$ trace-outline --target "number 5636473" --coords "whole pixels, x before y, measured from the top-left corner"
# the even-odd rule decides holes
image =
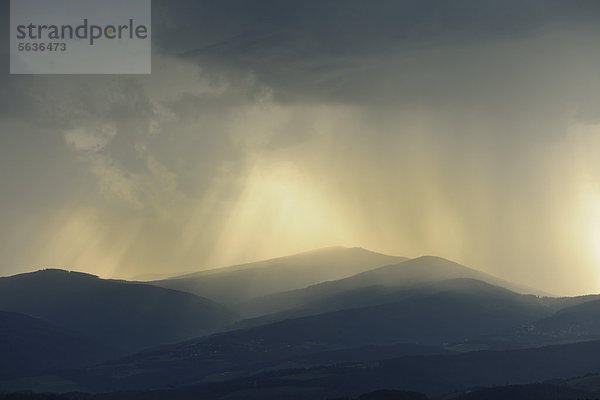
[[[40,43],[36,42],[32,43],[24,42],[18,42],[18,51],[32,51],[36,52],[53,51],[66,51],[66,43],[62,42],[56,42]]]

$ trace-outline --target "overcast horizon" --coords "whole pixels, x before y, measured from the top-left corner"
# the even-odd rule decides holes
[[[443,257],[502,278],[559,295],[600,293],[600,53],[600,3],[593,1],[373,1],[277,2],[157,0],[152,2],[152,75],[9,75],[8,37],[0,46],[0,185],[0,276],[51,267],[90,272],[107,278],[187,272],[277,257],[329,246],[358,246],[376,252],[413,258],[428,254]],[[9,23],[9,0],[1,1],[4,22]]]

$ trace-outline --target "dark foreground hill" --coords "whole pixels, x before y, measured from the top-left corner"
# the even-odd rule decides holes
[[[558,385],[547,383],[540,383],[538,384],[514,385],[500,386],[472,391],[454,398],[456,400],[557,400],[569,400],[600,399],[600,393],[591,393],[582,391],[563,385]]]
[[[155,285],[185,291],[209,298],[224,304],[232,305],[250,298],[304,287],[325,281],[343,278],[381,266],[406,260],[406,258],[385,255],[358,248],[332,247],[274,259],[229,267],[210,270],[175,278],[150,282]]]
[[[19,376],[48,373],[50,371],[86,366],[105,359],[106,353],[112,351],[89,339],[68,330],[39,319],[16,313],[0,311],[0,375],[3,379]]]
[[[0,310],[16,312],[40,318],[92,339],[109,347],[118,349],[120,353],[137,351],[150,346],[176,342],[208,333],[234,320],[236,315],[224,307],[209,300],[190,294],[143,284],[132,284],[120,281],[104,280],[92,275],[61,270],[43,270],[37,272],[17,275],[10,277],[0,278]]]
[[[546,383],[500,386],[469,391],[464,394],[430,398],[419,392],[388,389],[382,389],[362,394],[356,397],[341,396],[327,399],[329,400],[426,400],[431,399],[444,400],[448,399],[459,400],[596,400],[600,399],[600,394],[577,390],[564,385]],[[145,399],[157,399],[162,398],[163,393],[120,393],[113,395],[93,395],[85,393],[70,393],[62,395],[47,393],[38,394],[29,392],[11,393],[4,397],[0,395],[0,399],[11,400],[92,400],[101,398],[130,400]],[[171,390],[172,400],[183,400],[194,399],[194,389],[188,391],[182,390]],[[280,391],[280,399],[301,399],[305,397],[300,394],[294,394],[292,390],[286,393]],[[235,396],[231,398],[243,398],[240,396]],[[264,398],[272,398],[271,395]]]
[[[189,400],[193,399],[214,400],[236,399],[253,400],[311,400],[316,399],[355,398],[362,394],[383,389],[420,392],[432,398],[452,393],[459,395],[470,389],[474,394],[468,394],[463,398],[487,400],[506,399],[567,400],[599,397],[572,386],[566,390],[564,386],[528,385],[534,382],[544,382],[585,375],[589,372],[600,371],[600,341],[528,349],[501,351],[485,351],[451,355],[410,356],[387,360],[307,368],[288,369],[264,372],[248,377],[226,381],[179,388],[155,385],[153,390],[108,393],[93,395],[80,395],[69,398],[76,399],[113,400]],[[485,387],[493,389],[478,390]]]

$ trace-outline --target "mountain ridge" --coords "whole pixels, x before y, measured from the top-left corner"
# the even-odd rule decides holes
[[[188,292],[212,299],[220,303],[233,307],[238,303],[257,296],[302,288],[319,282],[346,277],[391,263],[408,260],[404,257],[387,255],[374,252],[361,248],[329,247],[277,258],[261,261],[202,271],[189,275],[163,280],[147,282],[154,285]]]
[[[234,312],[215,302],[192,294],[145,284],[123,281],[102,279],[94,275],[57,269],[46,269],[38,271],[0,278],[0,310],[15,312],[37,317],[88,336],[97,341],[121,349],[126,352],[137,351],[146,347],[175,342],[209,333],[213,330],[238,318]]]

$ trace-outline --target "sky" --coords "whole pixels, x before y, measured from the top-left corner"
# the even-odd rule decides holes
[[[332,245],[357,246],[388,254],[405,256],[438,255],[519,283],[561,295],[600,292],[600,3],[593,1],[383,1],[230,1],[153,0],[152,7],[152,75],[8,75],[8,36],[0,45],[0,276],[49,267],[86,271],[106,277],[131,277],[149,273],[170,274],[274,257]],[[8,26],[9,1],[0,0],[2,18]]]

